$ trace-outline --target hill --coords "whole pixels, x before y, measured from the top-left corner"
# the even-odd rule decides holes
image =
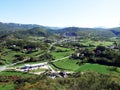
[[[15,34],[16,36],[18,35],[22,35],[25,36],[23,35],[28,36],[38,36],[47,37],[51,35],[53,35],[50,31],[50,29],[48,29],[40,27],[36,27],[31,29],[19,31],[14,32],[14,36]]]
[[[113,28],[109,29],[103,28],[88,28],[72,27],[60,28],[56,27],[52,27],[44,26],[33,24],[24,24],[8,23],[4,23],[0,22],[0,37],[7,34],[7,35],[10,34],[14,34],[16,36],[29,36],[27,35],[31,36],[29,35],[34,36],[51,36],[56,34],[56,35],[64,37],[79,36],[86,37],[90,36],[88,37],[108,37],[106,38],[111,37],[119,37],[120,35],[120,27]]]
[[[42,26],[34,24],[24,24],[10,23],[4,23],[0,22],[0,31],[10,31],[23,30],[30,29],[36,27],[42,27]]]
[[[97,36],[102,37],[113,37],[117,35],[111,31],[107,29],[103,29],[91,28],[85,28],[71,27],[67,27],[69,28],[65,28],[57,30],[56,33],[58,33],[62,35],[63,36],[83,36],[84,37],[89,36],[93,37],[91,36],[97,37],[95,36],[99,37]]]
[[[4,23],[0,22],[0,37],[2,38],[6,38],[10,36],[8,35],[13,35],[14,37],[18,37],[22,38],[20,37],[33,36],[44,36],[42,37],[49,36],[51,34],[52,35],[52,33],[50,31],[51,28],[53,28],[52,26],[50,29],[50,27],[40,26],[42,25],[30,24],[23,24],[9,23]]]
[[[116,36],[120,36],[120,27],[118,27],[110,29],[110,31],[116,35]]]

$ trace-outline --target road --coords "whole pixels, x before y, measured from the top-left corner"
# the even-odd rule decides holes
[[[9,66],[13,66],[24,62],[30,59],[31,58],[27,58],[21,61],[19,61],[15,63],[8,65]]]
[[[61,43],[67,40],[71,40],[69,39],[63,39],[59,41],[57,41],[51,44],[48,50],[48,54],[53,46],[54,45],[58,43]]]
[[[15,63],[2,66],[0,66],[0,72],[6,70],[7,68],[7,67],[16,65],[17,64],[22,63],[28,60],[29,59],[31,58],[27,58],[21,61],[19,61]]]
[[[63,60],[70,57],[72,55],[67,56],[59,59],[57,59],[50,62],[54,62],[58,61]]]

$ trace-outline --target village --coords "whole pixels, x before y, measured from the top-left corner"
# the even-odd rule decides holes
[[[23,63],[30,59],[29,57],[28,57],[21,61],[13,63],[14,64],[8,65],[6,65],[8,66],[2,69],[5,70],[10,70],[17,71],[21,72],[34,74],[39,75],[45,73],[50,73],[46,75],[50,76],[49,77],[53,79],[57,77],[63,78],[68,77],[66,76],[75,72],[71,71],[67,71],[63,70],[64,71],[58,70],[57,71],[53,69],[53,68],[49,63],[53,62],[52,63],[59,61],[61,61],[68,58],[78,58],[83,59],[83,57],[86,57],[84,53],[78,51],[78,50],[83,51],[86,49],[83,47],[79,47],[76,43],[76,45],[73,49],[77,50],[76,51],[74,54],[70,54],[67,56],[57,59],[48,61],[49,62],[44,62],[32,64],[26,63],[21,66],[18,66],[16,67],[17,64]],[[47,53],[51,53],[51,49],[55,46],[53,45],[57,45],[55,44],[59,45],[60,47],[64,47],[63,46],[64,43],[75,42],[73,43],[80,41],[78,40],[81,38],[79,37],[65,37],[65,38],[59,41],[55,41],[57,42],[50,43],[49,49],[48,49]],[[110,45],[106,46],[107,49],[111,49],[118,50],[116,46],[114,45]],[[24,54],[25,53],[33,50],[31,49],[27,48],[29,49],[22,49],[24,50]],[[42,53],[38,55],[35,57],[39,57],[45,54],[46,53]],[[12,48],[16,47],[16,45],[11,45],[13,46],[9,46]],[[82,40],[80,40],[81,42],[85,42]],[[39,50],[37,47],[36,50]]]

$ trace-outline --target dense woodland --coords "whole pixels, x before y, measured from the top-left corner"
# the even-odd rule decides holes
[[[77,52],[72,55],[72,58],[77,59],[82,59],[79,64],[88,63],[86,62],[93,63],[104,64],[105,65],[118,66],[119,68],[120,64],[120,59],[119,61],[120,57],[120,52],[118,51],[117,51],[110,49],[106,48],[103,46],[97,46],[96,48],[92,50],[88,49],[81,50],[81,49],[77,51]]]

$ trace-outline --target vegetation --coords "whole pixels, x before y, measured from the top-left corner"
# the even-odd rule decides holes
[[[3,90],[14,90],[14,84],[12,83],[0,83],[0,89]]]
[[[60,28],[53,29],[53,28],[36,25],[28,25],[9,23],[8,24],[4,23],[0,23],[0,90],[120,90],[120,59],[119,61],[120,55],[120,28],[105,29],[89,28],[80,28],[76,27]],[[39,75],[35,75],[35,73],[42,73]],[[65,74],[66,72],[66,77],[60,74]],[[45,66],[47,68],[40,68]]]
[[[88,89],[91,90],[99,90],[97,89],[103,90],[101,89],[108,90],[119,90],[120,88],[119,82],[120,84],[120,79],[119,75],[114,74],[108,75],[101,74],[93,72],[86,72],[82,73],[75,73],[66,78],[62,78],[52,79],[48,78],[43,75],[39,76],[32,76],[32,78],[30,77],[25,78],[16,76],[10,76],[3,79],[3,77],[0,78],[1,83],[2,82],[5,81],[9,83],[12,80],[13,83],[15,84],[14,89],[25,90],[29,90],[27,89],[32,90],[57,90],[55,89],[60,90],[88,90]],[[9,85],[4,87],[5,88],[12,87]],[[2,87],[4,86],[0,86]]]
[[[56,48],[52,53],[53,57],[55,57],[55,59],[58,59],[71,55],[74,51],[68,48],[60,47],[56,47]]]
[[[99,47],[95,47],[97,48],[92,50],[88,49],[81,50],[76,53],[72,55],[72,58],[77,59],[81,59],[83,60],[79,63],[83,63],[86,62],[84,63],[88,62],[93,63],[97,63],[106,65],[119,66],[120,65],[119,62],[120,64],[119,59],[120,55],[119,51],[115,51],[111,49],[108,49],[103,46],[97,46]]]
[[[54,63],[51,64],[51,65],[55,70],[59,71],[60,70],[65,71],[69,71],[74,72],[72,71],[77,72],[82,72],[89,71],[93,71],[105,74],[115,73],[119,73],[116,69],[117,69],[119,68],[114,69],[114,67],[113,66],[109,66],[97,64],[93,64],[89,63],[81,64],[79,66],[79,61],[78,60],[64,59],[65,60],[58,61]],[[112,70],[113,68],[114,70]]]

